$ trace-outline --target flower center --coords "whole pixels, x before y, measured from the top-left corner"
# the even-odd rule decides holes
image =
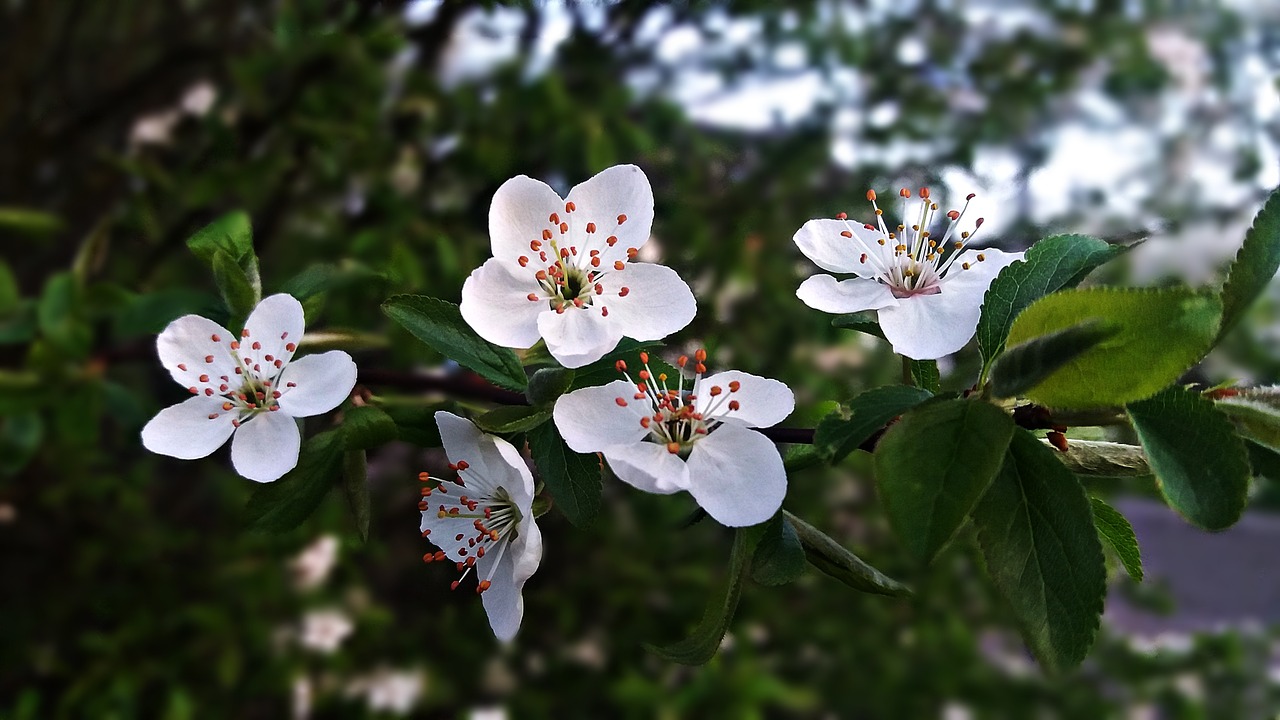
[[[274,385],[286,361],[269,353],[258,355],[263,346],[257,341],[249,342],[250,331],[246,328],[242,333],[242,341],[233,341],[228,344],[235,363],[234,376],[224,375],[215,378],[205,373],[197,378],[204,386],[203,394],[211,397],[220,395],[226,399],[219,412],[209,413],[208,420],[214,420],[226,413],[234,412],[236,416],[231,425],[237,427],[254,414],[279,410],[278,400],[283,394]],[[296,349],[296,343],[288,342],[284,348],[291,353]],[[188,389],[194,394],[200,394],[200,388],[193,386]],[[212,363],[215,357],[211,355],[205,357],[205,363]],[[209,339],[216,344],[221,340],[215,335]],[[186,371],[186,364],[178,364],[179,369]],[[288,338],[288,332],[281,334],[282,341]],[[287,388],[295,387],[295,383],[289,382]],[[264,373],[263,364],[267,366]]]
[[[566,202],[564,218],[558,213],[550,213],[547,227],[543,229],[541,238],[529,242],[530,255],[521,255],[516,259],[521,267],[528,267],[531,263],[540,268],[534,272],[539,291],[528,293],[527,299],[532,302],[545,301],[555,312],[562,313],[571,308],[584,309],[595,306],[603,316],[608,316],[608,309],[598,297],[606,291],[600,281],[608,272],[625,270],[626,263],[620,259],[606,264],[600,252],[614,247],[618,241],[617,236],[610,235],[596,248],[584,247],[582,254],[576,245],[563,246],[557,238],[564,239],[570,232],[569,222],[576,208],[572,202]],[[585,229],[588,237],[599,238],[596,222],[585,222]],[[626,253],[628,260],[635,258],[639,251],[635,248],[627,248]],[[626,297],[629,293],[629,287],[619,287],[618,297]],[[617,215],[616,222],[620,227],[626,220],[626,215]]]
[[[719,414],[722,407],[734,412],[740,408],[739,400],[729,398],[740,388],[738,381],[729,383],[728,394],[722,386],[715,385],[705,390],[714,400],[701,411],[696,410],[696,402],[704,384],[706,350],[698,350],[695,354],[695,378],[689,391],[685,392],[683,375],[678,375],[676,387],[672,388],[665,373],[654,377],[648,365],[649,357],[647,352],[641,352],[639,356],[643,367],[637,383],[628,373],[625,361],[618,360],[614,366],[637,390],[631,398],[617,397],[614,402],[625,408],[632,402],[645,403],[652,412],[640,417],[639,424],[649,432],[645,440],[666,446],[669,452],[686,458],[695,443],[715,430],[722,423]],[[688,363],[688,356],[681,356],[676,363],[682,370]]]
[[[487,576],[477,584],[477,593],[481,593],[491,588],[491,580],[503,553],[510,542],[518,536],[518,528],[523,516],[518,506],[504,487],[498,486],[488,493],[460,494],[456,498],[448,497],[451,493],[447,484],[456,486],[458,492],[466,492],[466,486],[463,473],[469,471],[474,475],[476,471],[463,459],[449,465],[458,473],[458,479],[451,481],[434,477],[426,473],[420,474],[419,479],[428,484],[422,488],[419,509],[428,513],[434,503],[438,519],[455,519],[465,528],[468,520],[470,529],[461,529],[451,538],[432,539],[439,547],[454,546],[452,553],[442,550],[424,555],[424,562],[443,561],[454,553],[457,571],[462,573],[450,586],[455,590],[475,566],[478,559],[485,557],[487,553],[496,553]],[[435,492],[445,496],[437,501],[431,499]],[[432,531],[428,529],[423,532],[423,537],[429,537]],[[480,486],[488,483],[477,482],[472,485]]]

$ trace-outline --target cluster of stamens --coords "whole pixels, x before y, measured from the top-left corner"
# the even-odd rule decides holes
[[[241,341],[232,341],[227,345],[236,364],[233,374],[214,377],[207,373],[200,374],[197,379],[198,384],[187,387],[191,394],[211,397],[219,395],[226,397],[220,412],[209,413],[208,420],[215,420],[227,412],[235,412],[237,417],[231,421],[234,426],[239,426],[246,415],[260,412],[275,411],[279,409],[278,401],[282,393],[276,385],[275,377],[284,366],[285,360],[268,353],[255,357],[263,348],[260,342],[250,340],[250,330],[243,329],[241,339],[248,347],[243,346]],[[223,338],[213,333],[208,340],[213,346],[220,346]],[[214,365],[216,357],[213,353],[203,356],[203,362],[207,365]],[[296,351],[296,344],[288,341],[284,349],[290,353]],[[189,371],[188,363],[178,363],[177,368],[185,373]],[[284,331],[279,339],[287,341],[289,333]],[[296,383],[286,383],[286,389],[295,387]],[[268,370],[263,371],[264,362]]]
[[[531,240],[529,244],[531,255],[520,255],[517,260],[522,269],[533,263],[539,267],[534,275],[541,292],[530,292],[527,297],[530,302],[547,301],[551,309],[563,314],[570,307],[582,309],[598,305],[602,316],[608,316],[608,309],[602,296],[606,290],[599,280],[609,271],[623,271],[627,264],[620,259],[609,265],[604,264],[600,249],[591,249],[582,257],[576,245],[564,245],[560,241],[571,230],[566,218],[577,210],[574,202],[565,202],[565,219],[553,212],[548,217],[548,226],[543,229],[539,238]],[[584,229],[589,236],[597,235],[598,227],[595,222],[587,222]],[[619,241],[617,235],[609,235],[603,242],[608,247],[614,247]],[[636,259],[638,248],[627,248],[627,259]],[[626,297],[631,290],[623,285],[617,292],[617,297]],[[615,217],[618,227],[628,221],[625,213]]]
[[[640,417],[639,424],[649,432],[648,440],[665,445],[670,454],[686,453],[696,441],[711,432],[721,424],[722,408],[730,412],[740,410],[740,401],[732,396],[740,390],[740,383],[734,380],[725,387],[714,385],[705,390],[714,400],[700,412],[695,409],[697,399],[703,390],[703,376],[706,372],[706,351],[701,349],[694,354],[695,376],[689,391],[685,391],[683,374],[679,373],[674,388],[665,372],[654,376],[649,367],[649,356],[646,351],[639,354],[642,367],[638,374],[638,381],[628,375],[626,361],[618,360],[614,366],[637,390],[630,398],[618,396],[614,401],[622,408],[633,402],[646,403],[653,411]],[[688,356],[680,356],[676,363],[683,370],[689,363]]]
[[[873,208],[876,222],[863,224],[864,229],[880,233],[876,241],[881,251],[860,252],[859,262],[871,265],[880,281],[890,286],[895,296],[904,297],[916,294],[931,294],[939,292],[939,280],[955,265],[960,254],[984,222],[983,217],[976,220],[972,231],[956,231],[976,194],[969,194],[961,210],[952,209],[945,213],[948,223],[942,239],[935,239],[929,229],[937,218],[940,206],[931,200],[929,188],[923,187],[919,189],[920,201],[913,225],[898,224],[895,232],[886,224],[874,190],[868,190],[866,196]],[[906,206],[912,194],[908,188],[901,188],[898,195],[903,199],[903,218],[912,217]],[[854,232],[846,213],[839,213],[836,218],[848,226],[840,235],[852,239]],[[959,269],[968,270],[971,263],[962,261]],[[977,254],[976,261],[985,261],[984,254]]]
[[[471,520],[471,530],[455,533],[453,540],[456,570],[462,574],[450,584],[454,591],[476,565],[478,559],[484,558],[487,552],[496,552],[488,577],[479,580],[475,592],[482,593],[491,587],[493,574],[509,541],[517,536],[522,515],[504,488],[499,486],[490,494],[477,497],[460,494],[456,499],[448,497],[450,491],[448,485],[456,486],[455,492],[467,490],[462,474],[467,471],[475,472],[464,459],[448,465],[458,476],[452,481],[434,477],[425,472],[418,476],[424,484],[418,506],[420,511],[431,512],[434,505],[437,517],[441,519],[449,518],[461,521]],[[424,562],[444,562],[450,558],[451,553],[443,550],[423,555]],[[432,529],[422,531],[422,537],[431,537]],[[444,502],[438,502],[437,495],[445,495]],[[447,540],[436,544],[443,546],[449,544]]]

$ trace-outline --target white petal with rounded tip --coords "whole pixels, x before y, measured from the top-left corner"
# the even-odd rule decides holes
[[[797,289],[796,296],[810,307],[825,312],[838,314],[858,312],[894,306],[899,302],[887,286],[874,280],[859,278],[853,278],[840,281],[829,275],[819,274],[806,279]]]
[[[281,412],[296,417],[309,417],[327,412],[337,407],[350,395],[357,378],[357,368],[350,355],[342,351],[335,350],[319,354],[304,356],[288,364],[280,376],[277,386],[281,396],[278,400]]]
[[[772,517],[779,509],[786,492],[787,479],[782,459],[773,443],[757,432],[732,424],[724,424],[694,444],[687,462],[690,492],[704,510],[721,524],[732,527],[755,525]]]
[[[574,203],[575,210],[569,214],[570,244],[579,248],[579,258],[589,258],[589,250],[599,250],[602,260],[610,265],[616,260],[626,260],[629,247],[639,249],[648,241],[654,216],[654,197],[648,180],[641,169],[633,165],[618,165],[606,169],[572,189],[565,201]],[[587,223],[595,223],[595,233],[587,233]],[[610,236],[618,238],[612,246],[606,244]],[[618,222],[619,216],[626,217],[623,223]]]
[[[521,175],[508,180],[494,193],[489,212],[489,231],[493,256],[505,267],[513,271],[521,269],[518,263],[519,256],[536,256],[529,246],[532,240],[542,241],[544,230],[550,229],[558,239],[560,235],[558,227],[553,227],[549,220],[550,214],[565,215],[563,201],[555,191],[543,182]]]
[[[219,324],[197,315],[186,315],[171,322],[157,337],[157,352],[162,365],[181,386],[187,388],[195,387],[203,396],[208,389],[216,395],[222,394],[221,385],[226,384],[233,390],[239,388],[241,383],[235,372],[236,364],[229,344],[238,339]]]
[[[623,336],[639,340],[659,340],[686,327],[696,314],[696,300],[690,288],[673,269],[658,264],[633,262],[625,264],[623,271],[610,271],[598,281],[604,291],[593,300],[598,305],[609,309],[609,319]],[[618,296],[624,286],[628,290],[625,297]]]
[[[616,347],[623,336],[610,318],[603,317],[594,307],[580,308],[569,307],[562,314],[552,310],[543,311],[537,318],[538,329],[551,355],[566,368],[578,368],[594,362]]]
[[[513,539],[497,561],[498,565],[493,571],[490,588],[480,595],[495,636],[501,641],[510,642],[517,633],[523,617],[522,589],[527,580],[537,571],[542,555],[542,540],[540,531],[529,515],[519,525],[519,536]],[[489,551],[484,558],[477,561],[478,578],[488,577],[490,560],[495,552]]]
[[[618,445],[604,450],[603,454],[614,474],[620,479],[638,489],[655,494],[669,494],[688,489],[688,474],[685,461],[668,451],[665,445],[643,441],[625,445]]]
[[[277,480],[297,465],[301,440],[299,430],[294,419],[282,412],[260,412],[241,424],[236,431],[232,442],[231,459],[236,472],[246,478],[258,482],[271,482]]]
[[[155,453],[181,459],[196,459],[206,457],[223,445],[235,430],[232,422],[239,414],[235,411],[223,411],[222,406],[226,399],[222,397],[208,397],[200,395],[164,409],[151,419],[140,433],[144,447]],[[216,418],[211,420],[208,416],[215,414]]]
[[[464,283],[461,294],[460,312],[470,327],[485,340],[504,347],[529,348],[540,338],[537,322],[538,315],[548,309],[548,301],[530,301],[527,296],[534,291],[541,297],[542,291],[534,277],[535,270],[516,267],[517,272],[527,272],[527,278],[515,275],[498,258],[491,258],[473,271]]]
[[[478,495],[491,493],[498,486],[506,487],[514,500],[518,499],[520,491],[525,491],[531,500],[533,485],[532,477],[522,458],[506,441],[483,432],[470,421],[446,411],[437,411],[434,416],[439,429],[444,449],[451,463],[466,461],[470,467],[460,474],[468,488],[473,488]],[[510,452],[504,452],[500,445],[504,446]]]
[[[495,478],[495,482],[506,489],[510,498],[519,508],[523,515],[530,516],[534,495],[535,484],[532,474],[521,453],[510,443],[502,438],[486,434],[486,441],[490,443],[509,469],[507,476],[500,479]]]
[[[649,433],[640,424],[640,419],[651,413],[651,405],[645,400],[633,400],[637,387],[624,380],[617,380],[605,385],[583,388],[563,395],[556,400],[553,411],[553,420],[562,437],[570,448],[579,453],[598,452],[612,446],[638,442]],[[617,404],[617,398],[622,398],[628,404],[624,407]]]
[[[978,250],[964,250],[944,277],[942,282],[943,292],[977,294],[980,302],[990,284],[1002,269],[1016,261],[1024,259],[1025,252],[1012,253],[992,248]],[[963,262],[967,262],[971,265],[968,270],[963,269]],[[976,260],[979,254],[984,255],[984,261]]]
[[[803,254],[820,267],[831,272],[854,274],[863,277],[875,276],[877,264],[870,258],[864,263],[860,261],[863,253],[879,255],[884,249],[875,242],[881,235],[876,231],[869,231],[859,224],[832,219],[814,219],[805,223],[793,236],[793,240]],[[847,238],[840,234],[846,231],[852,233],[853,237]]]
[[[246,319],[245,328],[248,334],[240,338],[239,356],[249,364],[260,378],[267,379],[274,378],[293,356],[297,344],[303,336],[305,325],[304,311],[300,302],[290,295],[282,293],[264,298]]]
[[[704,377],[700,382],[695,405],[695,411],[723,420],[735,421],[749,427],[768,427],[783,421],[794,409],[794,394],[787,385],[779,381],[739,371],[728,371]],[[710,390],[714,387],[721,387],[721,395],[713,397]],[[730,401],[736,401],[740,404],[738,410],[730,410]],[[732,392],[730,388],[732,382],[740,383],[738,392]],[[714,407],[714,412],[708,411]]]

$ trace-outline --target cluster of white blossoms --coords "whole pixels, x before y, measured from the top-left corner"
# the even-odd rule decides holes
[[[497,190],[488,215],[493,257],[470,274],[462,288],[461,315],[479,336],[499,346],[524,349],[541,342],[563,367],[580,368],[602,359],[624,338],[654,342],[684,328],[696,315],[696,300],[688,285],[671,268],[635,260],[648,238],[654,216],[653,191],[639,167],[610,167],[561,197],[546,184],[520,175]],[[665,495],[686,490],[711,517],[729,527],[751,526],[766,521],[779,511],[788,484],[782,459],[772,440],[756,430],[782,422],[794,409],[794,393],[782,382],[732,370],[707,375],[705,350],[677,358],[675,376],[654,372],[644,351],[633,377],[624,359],[614,362],[621,379],[605,385],[578,389],[556,399],[552,419],[566,444],[576,452],[600,454],[618,478],[643,491]],[[181,458],[205,457],[234,435],[231,461],[243,476],[263,482],[277,479],[298,463],[299,431],[293,418],[329,412],[350,394],[356,379],[356,366],[345,353],[331,352],[291,361],[303,330],[302,306],[291,296],[276,295],[261,301],[238,338],[207,319],[189,315],[173,322],[157,340],[161,362],[194,397],[157,415],[143,430],[143,442],[150,450]],[[800,250],[824,270],[854,276],[843,281],[822,273],[803,281],[796,295],[810,307],[835,314],[876,310],[882,330],[896,352],[914,359],[935,359],[960,349],[974,333],[983,295],[995,275],[1022,254],[966,248],[972,232],[957,230],[967,208],[944,213],[949,223],[939,239],[930,230],[940,211],[925,188],[913,218],[892,230],[885,222],[873,191],[867,194],[875,213],[875,223],[850,223],[846,216],[808,221],[793,237]],[[483,432],[469,420],[441,410],[435,417],[454,479],[422,475],[421,534],[439,549],[423,556],[425,561],[454,564],[454,589],[472,574],[495,635],[505,642],[515,637],[523,616],[522,588],[540,564],[543,542],[532,511],[536,484],[521,452],[504,439]]]

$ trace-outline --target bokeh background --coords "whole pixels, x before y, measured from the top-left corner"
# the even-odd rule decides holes
[[[810,426],[841,400],[898,376],[890,349],[802,306],[793,290],[811,270],[789,239],[806,219],[844,212],[863,217],[865,190],[928,185],[952,203],[975,191],[987,242],[1011,250],[1065,230],[1143,245],[1094,280],[1139,285],[1216,282],[1263,197],[1280,182],[1280,4],[1269,0],[840,0],[788,3],[496,3],[286,0],[5,0],[0,9],[0,718],[532,717],[1263,718],[1280,713],[1280,574],[1273,558],[1280,527],[1266,479],[1239,528],[1213,536],[1194,530],[1153,499],[1153,480],[1092,482],[1134,520],[1149,572],[1141,586],[1116,575],[1097,648],[1075,675],[1049,679],[1032,664],[968,544],[960,541],[929,568],[916,567],[888,535],[861,452],[840,467],[795,473],[786,505],[918,592],[911,601],[861,595],[815,572],[784,588],[749,587],[721,653],[704,668],[667,665],[641,646],[676,640],[696,623],[728,557],[729,535],[709,521],[682,529],[689,498],[648,496],[609,482],[597,524],[578,531],[554,511],[544,518],[545,563],[526,588],[526,622],[514,646],[495,644],[475,595],[447,591],[452,572],[419,560],[428,547],[417,533],[418,471],[443,470],[441,453],[401,442],[370,454],[374,513],[370,540],[362,542],[337,491],[303,527],[282,536],[247,531],[243,508],[253,484],[232,474],[224,453],[190,463],[145,454],[137,433],[154,411],[183,397],[154,360],[154,333],[187,311],[225,318],[211,278],[183,241],[226,210],[250,213],[266,290],[321,289],[307,304],[309,327],[332,331],[366,369],[458,373],[381,316],[377,305],[392,292],[421,292],[456,301],[463,278],[489,255],[485,214],[494,189],[516,173],[544,179],[561,191],[614,163],[640,164],[654,185],[658,216],[647,252],[680,270],[700,296],[699,316],[671,348],[710,347],[714,362],[786,380],[799,396],[791,426]],[[1274,384],[1280,374],[1280,294],[1272,292],[1194,376]],[[377,400],[423,414],[451,399],[369,384]],[[960,389],[977,375],[972,347],[943,364],[945,385]]]

